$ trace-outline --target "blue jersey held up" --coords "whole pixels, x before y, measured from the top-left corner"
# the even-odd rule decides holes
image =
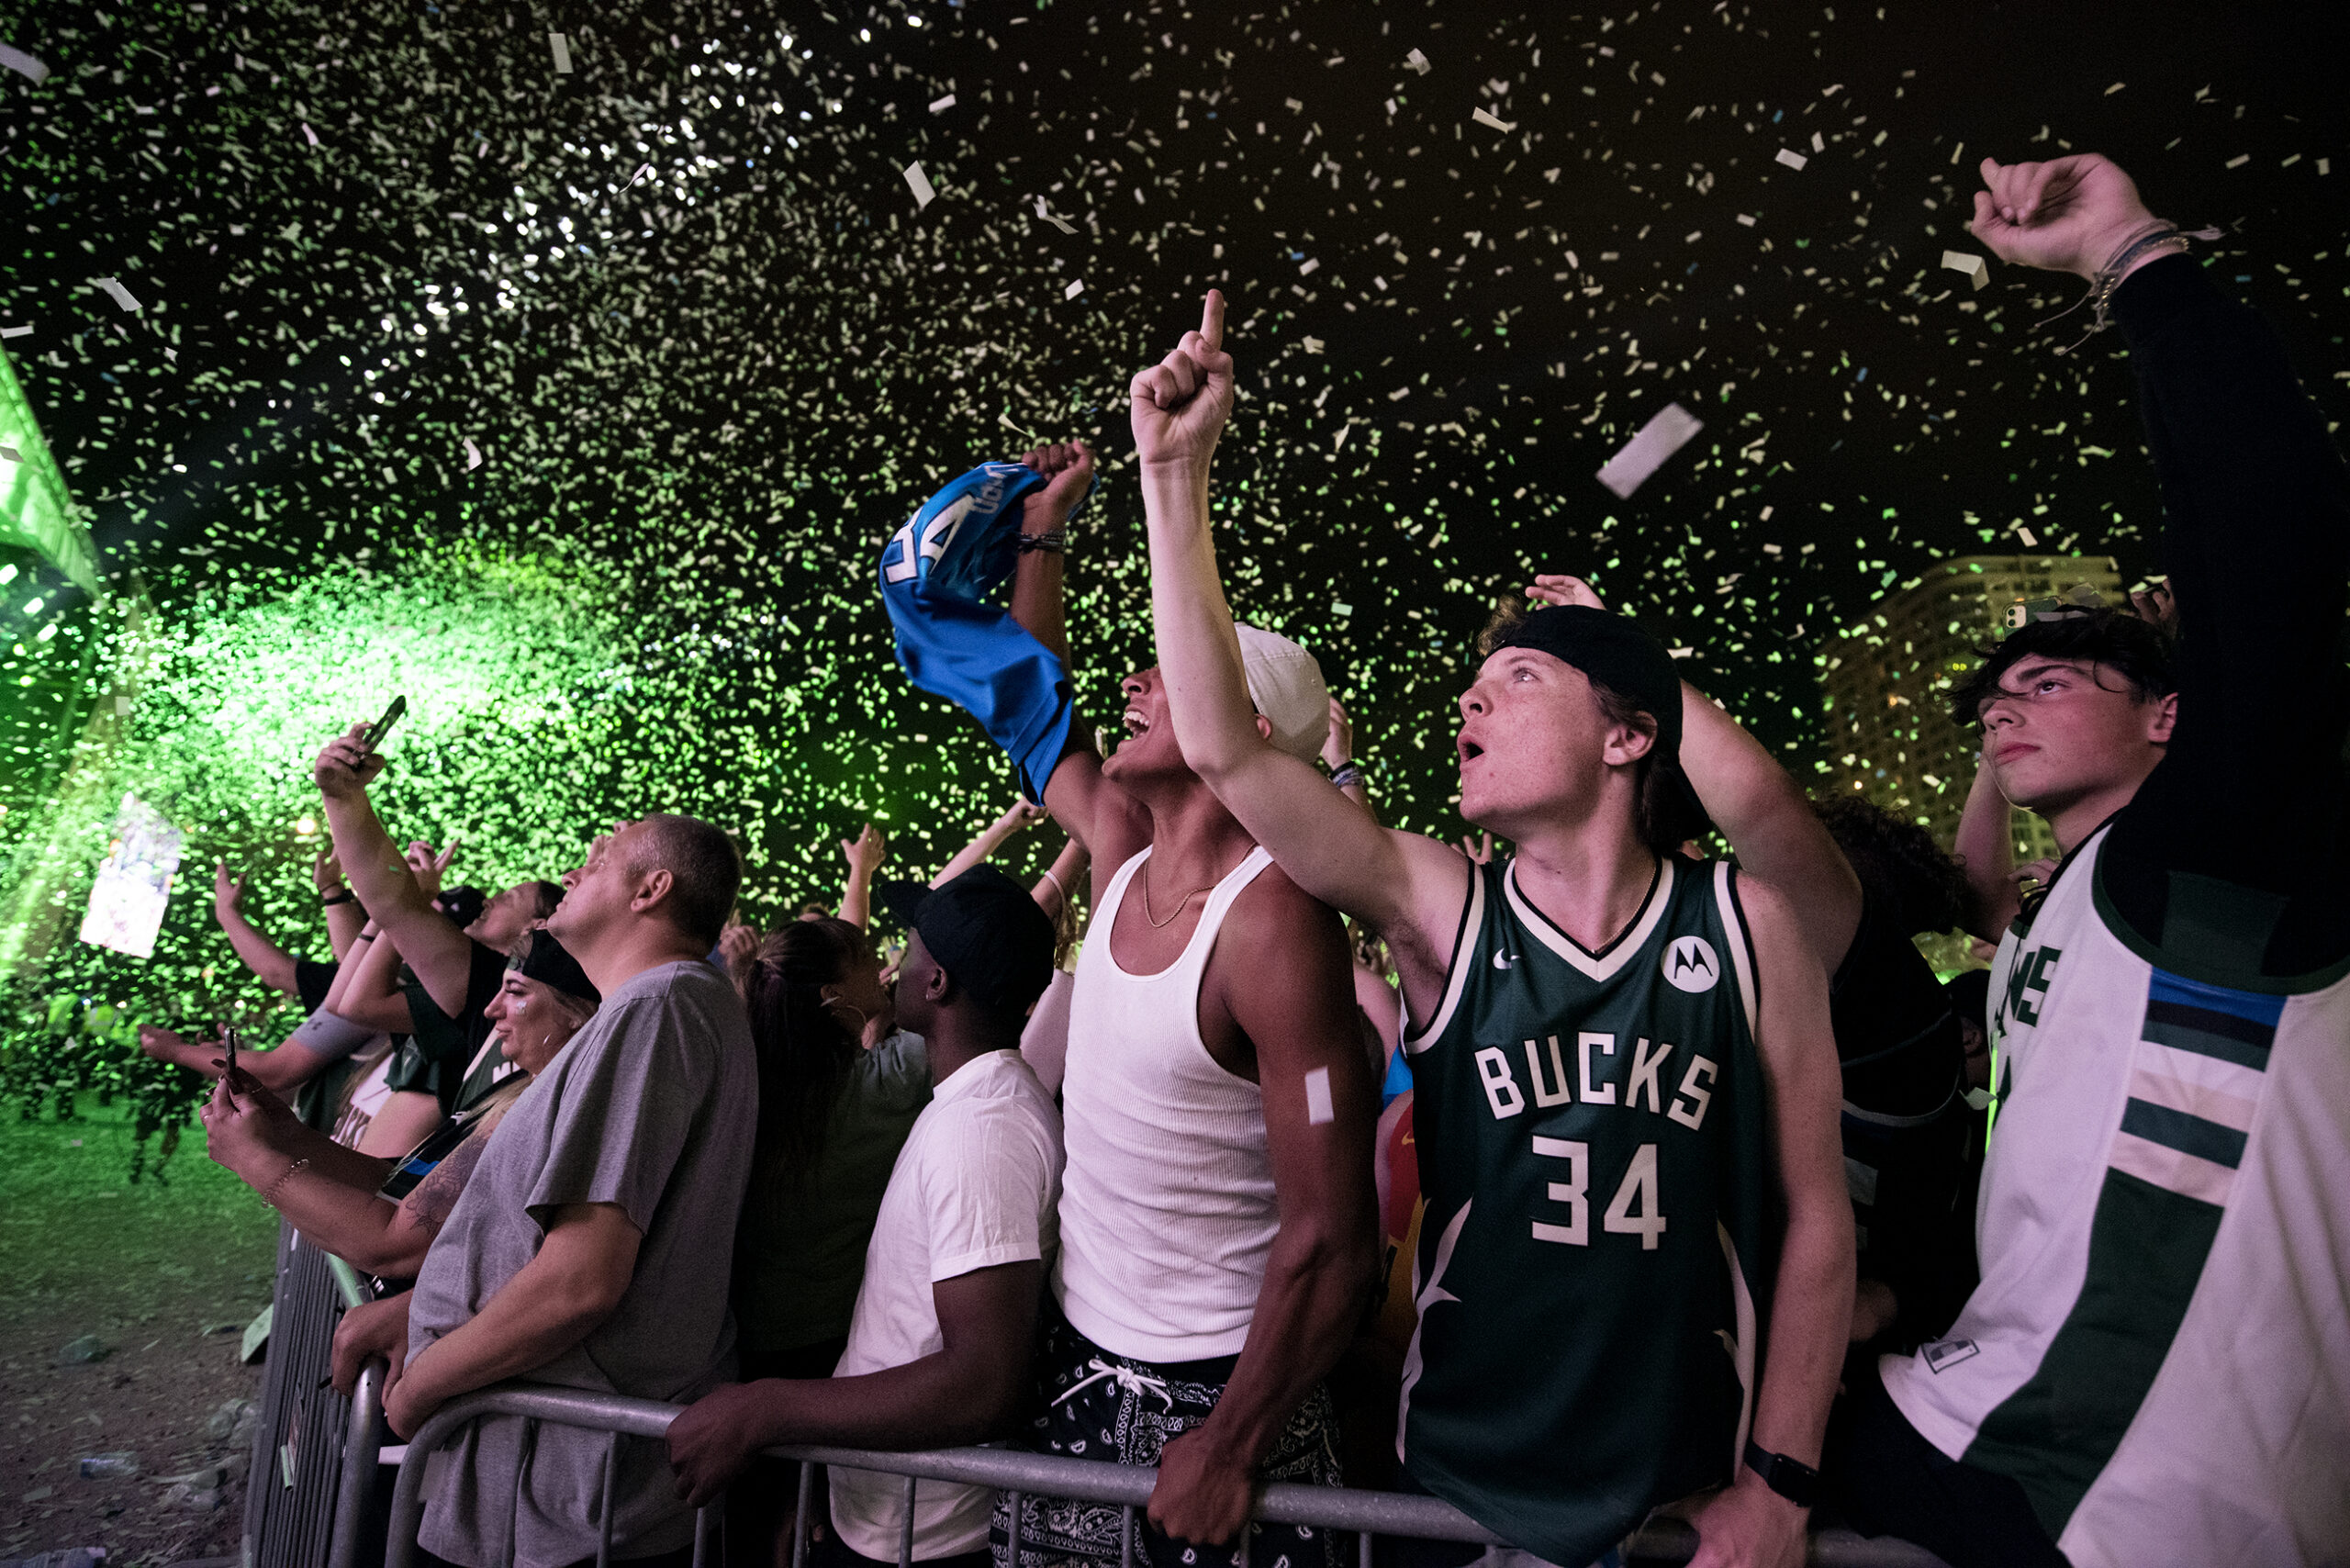
[[[1069,683],[1061,662],[990,597],[1016,566],[1022,500],[1046,483],[1042,476],[1020,463],[988,463],[963,474],[933,495],[886,543],[879,560],[879,587],[894,629],[898,660],[917,688],[955,702],[977,717],[1017,768],[1024,793],[1037,801],[1066,745],[1073,713]]]

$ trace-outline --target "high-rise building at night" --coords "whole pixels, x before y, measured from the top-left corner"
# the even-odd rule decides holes
[[[1882,600],[1821,647],[1817,661],[1827,700],[1827,773],[1838,791],[1858,791],[1900,818],[1923,823],[1947,846],[1958,826],[1980,745],[1975,730],[1953,723],[1947,708],[1949,689],[1979,660],[1979,647],[2006,634],[2008,610],[2020,600],[2053,598],[2084,584],[2109,603],[2119,601],[2123,583],[2111,558],[2053,554],[1967,556],[1941,563],[1915,585]],[[2053,844],[2040,818],[2019,812],[2016,816],[2019,860],[2052,853]]]

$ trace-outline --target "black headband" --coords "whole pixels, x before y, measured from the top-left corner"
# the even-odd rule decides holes
[[[564,993],[600,1004],[600,993],[573,957],[551,933],[543,927],[531,931],[525,944],[509,958],[508,968]]]

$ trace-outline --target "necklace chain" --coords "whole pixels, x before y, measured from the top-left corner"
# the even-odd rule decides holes
[[[1217,884],[1213,882],[1192,890],[1179,903],[1176,911],[1163,921],[1152,916],[1148,869],[1147,861],[1139,872],[1147,923],[1154,929],[1161,929],[1180,916],[1191,898],[1210,890]]]

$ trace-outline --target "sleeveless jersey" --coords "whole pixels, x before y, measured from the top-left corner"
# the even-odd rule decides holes
[[[1404,1371],[1399,1452],[1413,1478],[1517,1546],[1561,1565],[1590,1563],[1637,1526],[1651,1506],[1733,1476],[1749,1420],[1777,1232],[1768,1220],[1765,1099],[1754,1033],[1756,974],[1731,868],[1666,857],[1633,925],[1601,954],[1583,950],[1521,896],[1512,863],[1476,867],[1440,1009],[1421,1034],[1404,1040],[1413,1066],[1417,1168],[1426,1200],[1414,1284],[1420,1321]]]
[[[2161,1562],[2309,1564],[2350,1562],[2350,982],[2338,967],[2302,984],[2209,969],[2147,946],[2109,911],[2098,874],[2109,834],[2101,829],[2065,866],[2035,916],[2005,933],[1991,970],[1987,1032],[1999,1055],[2003,1093],[1986,1160],[1976,1217],[1982,1280],[1947,1337],[1880,1364],[1886,1389],[1914,1428],[1945,1454],[2016,1479],[2075,1568]]]

